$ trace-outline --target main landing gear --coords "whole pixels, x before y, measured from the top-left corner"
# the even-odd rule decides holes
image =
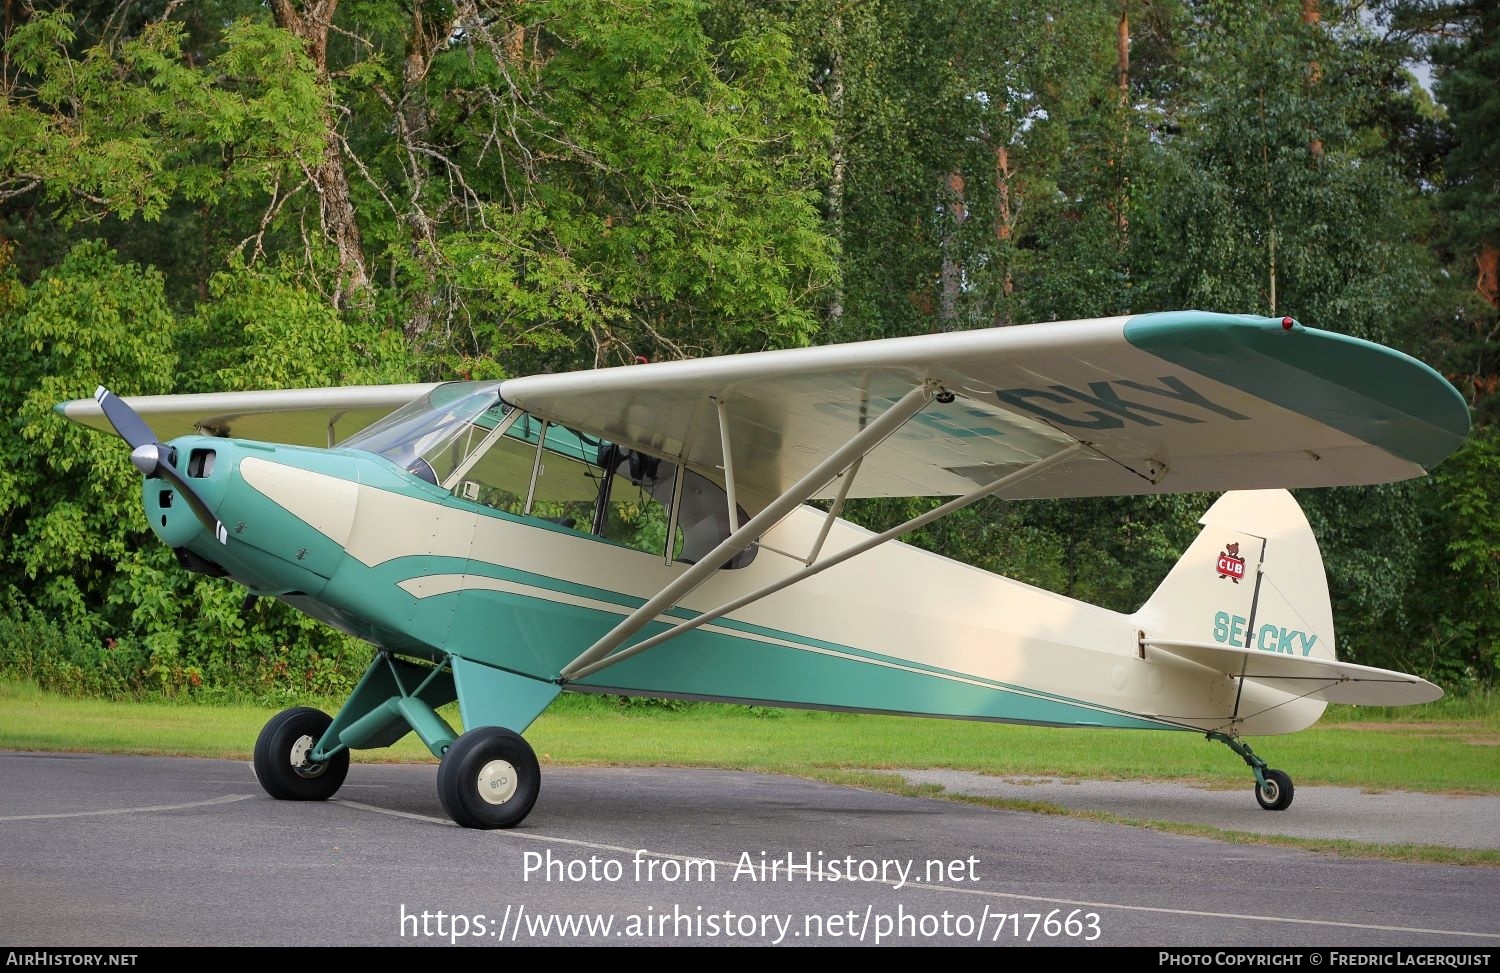
[[[443,809],[459,826],[488,830],[515,827],[531,812],[540,792],[540,766],[533,749],[520,735],[502,727],[484,726],[468,731],[443,746],[437,777],[437,793]],[[283,800],[326,800],[336,794],[348,772],[351,751],[344,746],[319,762],[311,759],[333,719],[313,708],[299,707],[278,713],[264,727],[255,745],[253,765],[258,780],[269,796]]]
[[[1226,744],[1251,767],[1255,777],[1255,798],[1263,810],[1277,811],[1284,810],[1291,805],[1294,795],[1293,781],[1289,775],[1282,771],[1269,768],[1263,759],[1256,755],[1247,744],[1236,737],[1217,732],[1209,732],[1206,738]]]
[[[533,749],[520,735],[560,692],[558,683],[519,675],[452,654],[433,664],[419,664],[379,651],[336,717],[303,707],[282,712],[268,721],[256,744],[253,769],[268,795],[283,800],[328,800],[339,789],[348,771],[350,751],[386,748],[413,733],[438,761],[437,790],[442,809],[461,827],[480,829],[515,828],[535,806],[540,790],[540,767]],[[459,736],[437,710],[456,700],[470,729]]]

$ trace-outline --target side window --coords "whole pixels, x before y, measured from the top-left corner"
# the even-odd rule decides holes
[[[597,464],[598,446],[561,427],[547,426],[546,442],[538,457],[537,439],[542,433],[542,423],[525,415],[485,452],[453,488],[454,495],[509,513],[530,515],[581,532],[590,531],[603,475]],[[525,509],[534,473],[537,477],[529,511]]]
[[[629,451],[617,451],[612,458],[609,495],[605,508],[605,535],[643,550],[663,551],[679,468],[662,460]],[[684,474],[672,554],[673,560],[692,564],[703,558],[731,533],[725,490],[691,469]],[[725,565],[726,569],[742,568],[753,561],[758,547],[752,545]],[[749,520],[742,508],[738,511],[741,524]]]
[[[665,549],[675,468],[672,464],[643,454],[610,447],[605,458],[609,488],[605,501],[598,510],[595,531],[598,535],[633,548],[662,556]],[[676,555],[682,548],[682,532],[679,528],[674,541],[672,554]]]
[[[561,426],[545,426],[545,441],[538,458],[538,442],[544,428],[540,420],[523,415],[479,457],[453,486],[455,496],[512,514],[533,516],[582,533],[588,533],[660,557],[664,555],[679,470],[672,463],[595,440]],[[683,478],[677,522],[671,550],[673,561],[697,563],[731,532],[724,489],[694,471],[687,471]],[[753,546],[737,555],[725,568],[740,568],[752,562],[757,548]],[[739,510],[741,524],[749,518]]]
[[[527,495],[531,470],[535,459],[535,447],[506,436],[497,441],[490,448],[454,487],[453,493],[468,500],[511,513],[521,514]]]
[[[688,470],[684,478],[678,522],[684,539],[678,560],[695,563],[709,553],[732,532],[727,506],[727,497],[724,489],[696,472]],[[733,557],[723,568],[727,570],[745,567],[752,562],[758,550],[758,545],[753,544]],[[742,507],[736,511],[740,525],[750,519]]]

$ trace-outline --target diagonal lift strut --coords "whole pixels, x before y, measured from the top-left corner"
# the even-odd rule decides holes
[[[637,616],[652,608],[652,614],[602,653],[595,654],[593,649],[573,662],[563,673],[565,680],[581,679],[764,598],[960,509],[1060,463],[1087,449],[1083,443],[1073,443],[1020,469],[943,504],[882,533],[873,535],[846,549],[810,564],[798,571],[617,652],[608,654],[636,631],[675,603],[679,595],[655,610],[653,604],[662,600],[670,587],[615,628],[616,632]],[[702,562],[721,563],[717,550]],[[748,531],[756,523],[753,519],[743,530]],[[608,636],[594,647],[609,640]]]

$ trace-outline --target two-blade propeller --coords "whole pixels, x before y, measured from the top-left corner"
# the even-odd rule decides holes
[[[131,462],[146,477],[158,476],[169,481],[204,526],[210,529],[220,544],[227,544],[227,531],[196,491],[173,465],[173,451],[171,447],[159,441],[145,421],[124,401],[104,387],[99,385],[94,396],[112,426],[132,449]]]

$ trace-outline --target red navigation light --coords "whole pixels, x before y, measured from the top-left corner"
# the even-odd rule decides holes
[[[1281,324],[1284,330],[1291,330],[1295,324],[1294,319],[1290,316],[1286,316],[1282,319]]]

